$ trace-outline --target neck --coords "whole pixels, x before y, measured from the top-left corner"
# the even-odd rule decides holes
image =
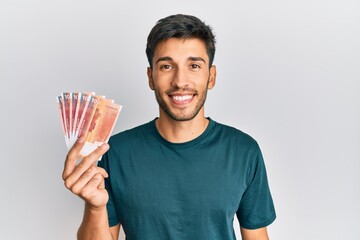
[[[157,129],[162,137],[166,139],[167,141],[175,143],[181,143],[185,142],[190,141],[201,135],[205,130],[209,122],[209,120],[205,118],[204,114],[199,112],[199,114],[192,119],[187,121],[177,121],[172,119],[164,114],[160,114],[160,117],[156,121],[156,125]]]

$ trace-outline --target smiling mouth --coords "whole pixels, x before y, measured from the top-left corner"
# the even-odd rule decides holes
[[[187,94],[183,95],[169,95],[170,99],[175,103],[178,104],[182,104],[190,102],[193,98],[194,98],[195,94]]]

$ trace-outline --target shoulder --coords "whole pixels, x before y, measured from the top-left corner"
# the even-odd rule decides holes
[[[231,159],[233,159],[235,164],[238,164],[239,169],[243,169],[245,167],[249,172],[247,173],[252,173],[257,167],[263,161],[261,151],[257,141],[253,137],[239,129],[238,128],[220,123],[216,123],[216,129],[217,135],[216,145],[221,147],[223,153]]]
[[[219,138],[226,139],[232,142],[240,144],[242,146],[246,146],[250,148],[258,148],[258,144],[256,140],[253,137],[239,129],[235,127],[224,124],[223,123],[215,122],[216,124],[217,134],[219,134]]]

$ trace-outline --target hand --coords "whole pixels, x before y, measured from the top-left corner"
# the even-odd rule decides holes
[[[83,199],[90,207],[95,208],[105,207],[109,197],[107,192],[105,188],[104,179],[108,177],[107,172],[102,168],[96,166],[96,161],[109,149],[109,145],[105,143],[103,145],[87,156],[83,158],[81,162],[76,166],[76,162],[80,155],[80,151],[83,146],[85,141],[81,136],[68,153],[65,162],[65,164],[62,176],[65,186],[72,192],[76,195]]]

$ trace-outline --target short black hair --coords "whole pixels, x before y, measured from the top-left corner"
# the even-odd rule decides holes
[[[205,43],[206,48],[209,59],[209,67],[211,67],[214,59],[215,53],[215,37],[212,32],[212,28],[196,17],[189,15],[178,14],[176,15],[172,15],[159,20],[149,33],[147,40],[146,53],[150,67],[152,68],[152,60],[154,55],[155,49],[160,42],[170,38],[182,38],[186,39],[191,38],[197,38],[201,40]]]

